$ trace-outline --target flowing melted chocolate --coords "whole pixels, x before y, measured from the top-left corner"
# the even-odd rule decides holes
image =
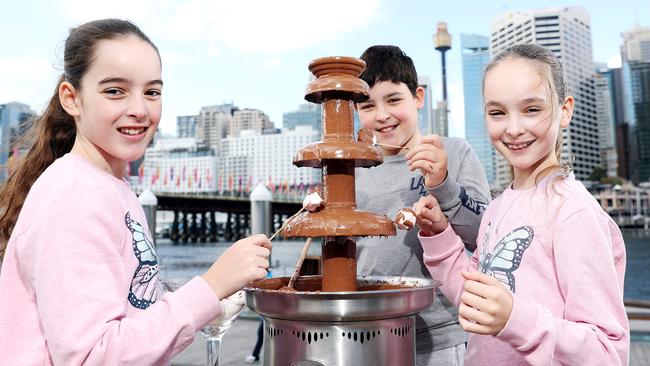
[[[336,291],[356,291],[356,243],[348,238],[344,237],[327,237],[322,248],[323,265],[322,290],[327,292]]]
[[[324,202],[324,208],[317,212],[304,212],[292,218],[281,234],[286,237],[324,237],[322,251],[322,266],[323,270],[322,283],[316,287],[306,286],[307,291],[324,291],[329,292],[352,291],[357,290],[356,273],[356,244],[351,238],[357,236],[372,236],[395,235],[395,228],[392,220],[386,217],[356,210],[355,185],[355,168],[376,166],[382,162],[383,158],[379,149],[365,142],[355,141],[353,123],[354,103],[368,99],[368,85],[358,77],[365,68],[365,63],[359,59],[347,57],[328,57],[315,60],[309,65],[309,69],[317,78],[308,85],[305,100],[323,104],[322,111],[323,139],[300,150],[294,160],[295,166],[322,168],[322,195]],[[296,283],[296,290],[302,291],[301,282]],[[280,284],[274,289],[279,289],[288,284]]]
[[[290,293],[307,292],[317,293],[323,291],[323,277],[321,276],[304,276],[298,278],[294,285],[294,289],[287,287],[290,277],[279,277],[266,279],[251,283],[250,288],[254,288],[260,291],[269,291]],[[355,283],[356,291],[375,291],[401,289],[413,288],[413,286],[402,284],[398,285],[386,283],[372,284],[373,285]]]

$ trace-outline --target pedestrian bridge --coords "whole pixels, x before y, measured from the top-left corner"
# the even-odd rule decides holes
[[[157,193],[157,211],[174,211],[174,218],[169,231],[169,238],[175,243],[201,242],[234,241],[251,234],[250,229],[250,217],[251,203],[247,194],[202,194],[166,193]],[[304,195],[287,195],[275,194],[270,204],[271,208],[271,229],[273,233],[281,227],[285,220],[292,216],[301,209]],[[226,223],[218,223],[215,217],[215,211],[227,214]]]

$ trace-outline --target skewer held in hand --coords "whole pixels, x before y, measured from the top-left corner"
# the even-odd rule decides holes
[[[272,241],[286,226],[293,218],[302,212],[305,208],[306,207],[302,207],[298,212],[293,215],[288,219],[285,222],[269,239],[269,241]]]

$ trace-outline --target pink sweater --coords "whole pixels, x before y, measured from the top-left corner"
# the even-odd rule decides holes
[[[164,293],[158,274],[158,263],[142,208],[128,184],[96,168],[77,155],[70,153],[54,162],[37,180],[30,191],[8,244],[0,276],[0,365],[151,365],[168,364],[171,358],[190,344],[199,329],[221,313],[218,299],[205,281],[198,276],[174,293]]]
[[[424,250],[424,260],[432,276],[443,283],[442,292],[458,306],[464,283],[461,270],[480,271],[494,276],[512,293],[514,302],[511,315],[504,329],[495,336],[469,334],[465,365],[627,365],[629,349],[629,328],[623,301],[623,289],[625,265],[625,247],[619,228],[583,186],[571,176],[548,187],[542,182],[538,187],[526,190],[507,190],[491,204],[483,216],[478,235],[477,249],[471,258],[466,255],[462,242],[450,226],[444,232],[432,237],[419,236]]]

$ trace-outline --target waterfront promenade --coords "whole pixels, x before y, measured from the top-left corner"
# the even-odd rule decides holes
[[[248,365],[244,362],[245,357],[251,353],[256,342],[257,328],[259,324],[259,319],[252,317],[244,317],[236,320],[233,326],[224,337],[221,347],[220,366]],[[206,366],[206,343],[204,337],[198,334],[191,346],[175,357],[172,362],[173,366]]]

